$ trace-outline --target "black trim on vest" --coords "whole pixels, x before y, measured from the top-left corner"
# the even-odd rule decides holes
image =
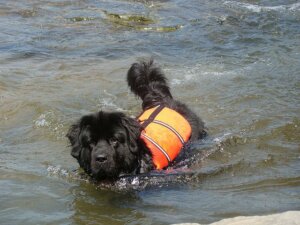
[[[156,120],[155,120],[152,122],[160,125],[166,128],[175,134],[182,144],[183,146],[185,142],[182,136],[171,126],[167,124],[162,121]]]
[[[165,106],[163,105],[159,105],[151,114],[148,118],[148,119],[145,120],[142,125],[141,125],[144,130],[155,118],[161,111]]]
[[[163,153],[163,154],[166,158],[168,162],[168,165],[171,161],[169,154],[156,142],[151,138],[144,133],[141,134],[141,135],[153,144],[159,151]]]

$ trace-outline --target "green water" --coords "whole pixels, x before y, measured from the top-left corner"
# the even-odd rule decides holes
[[[300,209],[300,5],[297,0],[219,1],[172,1],[82,1],[27,0],[23,1],[0,1],[0,211],[0,224],[166,224],[184,222],[207,223],[230,217],[242,215],[259,215]],[[117,110],[133,116],[140,112],[141,102],[132,95],[126,86],[125,77],[129,66],[138,59],[151,57],[160,64],[167,76],[174,96],[189,105],[205,121],[209,131],[209,138],[193,145],[194,159],[190,168],[193,173],[176,179],[160,176],[151,180],[151,186],[143,179],[132,180],[130,191],[101,188],[76,176],[73,171],[78,168],[77,162],[72,158],[65,135],[69,126],[82,115],[100,110]]]

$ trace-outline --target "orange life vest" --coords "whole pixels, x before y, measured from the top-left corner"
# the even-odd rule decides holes
[[[145,143],[150,150],[152,154],[153,158],[153,162],[157,170],[158,169],[162,169],[169,165],[170,162],[174,160],[179,153],[183,146],[189,139],[191,135],[192,130],[190,125],[186,119],[182,115],[175,111],[169,108],[162,106],[158,106],[147,110],[142,113],[138,118],[139,123],[142,125],[143,129],[141,133],[141,138]]]

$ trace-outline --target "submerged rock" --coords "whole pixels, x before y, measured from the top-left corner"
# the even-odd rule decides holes
[[[124,14],[110,13],[106,11],[104,11],[105,14],[110,21],[123,25],[128,26],[141,25],[145,25],[154,24],[155,22],[154,20],[150,18],[143,15],[128,14]]]
[[[75,17],[69,18],[70,21],[75,22],[90,21],[98,19],[96,18],[89,17],[85,17],[77,16],[79,17]]]
[[[167,32],[173,32],[183,27],[182,25],[166,26],[159,26],[153,25],[157,23],[155,20],[144,15],[128,14],[124,14],[110,13],[106,11],[104,11],[105,14],[108,20],[114,24],[130,28],[137,30],[146,31]]]
[[[173,32],[183,27],[183,25],[176,25],[174,26],[170,26],[154,27],[146,27],[142,28],[142,30],[149,31],[165,32]]]

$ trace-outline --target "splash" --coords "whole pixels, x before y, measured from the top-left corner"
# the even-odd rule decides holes
[[[103,94],[106,96],[104,97],[99,98],[99,103],[97,105],[98,108],[102,110],[103,109],[108,110],[114,110],[122,112],[124,112],[128,111],[118,106],[115,102],[118,98],[118,97],[110,93],[105,90],[104,89]]]
[[[58,166],[53,166],[49,165],[47,169],[48,175],[53,176],[65,177],[69,177],[71,176],[70,172],[65,169],[63,169],[60,165]]]
[[[38,119],[34,121],[35,127],[48,127],[50,124],[46,119],[48,113],[44,114],[41,114]]]
[[[122,191],[141,191],[150,188],[157,188],[176,187],[184,185],[194,185],[202,181],[207,177],[226,172],[240,166],[239,164],[235,165],[224,165],[212,168],[207,168],[202,166],[203,162],[215,153],[226,151],[226,147],[234,146],[246,143],[246,139],[239,136],[233,135],[230,133],[226,133],[216,137],[212,137],[191,144],[181,152],[185,152],[182,157],[176,161],[165,170],[158,171],[154,170],[148,173],[135,175],[124,175],[115,181],[97,181],[85,173],[82,169],[70,170],[64,168],[59,165],[54,166],[50,164],[47,168],[48,175],[64,179],[67,179],[74,182],[84,182],[95,186],[95,188],[103,190]]]
[[[92,179],[80,169],[73,170],[69,170],[64,168],[60,165],[48,165],[47,170],[47,172],[48,176],[55,177],[63,179],[66,179],[70,181],[77,181],[89,183],[93,183]]]
[[[65,136],[64,126],[63,122],[61,122],[56,114],[52,111],[48,111],[41,114],[40,115],[37,119],[33,121],[34,127],[34,128],[39,129],[48,129],[47,134],[51,134],[53,135],[59,140],[63,139]]]
[[[240,8],[245,9],[252,12],[256,13],[273,11],[280,12],[286,12],[286,11],[290,12],[295,11],[299,11],[300,9],[300,3],[296,3],[288,5],[270,6],[262,6],[246,3],[237,2],[229,1],[225,1],[224,4],[232,8]]]

